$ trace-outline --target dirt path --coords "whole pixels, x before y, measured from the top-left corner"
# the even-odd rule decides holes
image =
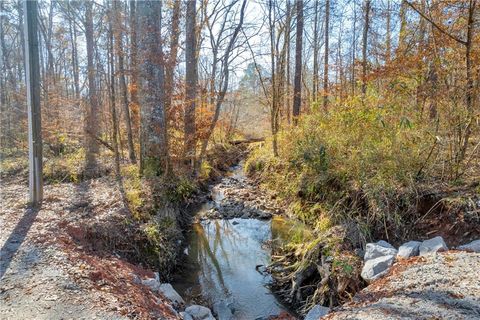
[[[45,201],[40,210],[25,209],[27,190],[26,181],[22,180],[3,181],[1,190],[0,233],[1,260],[0,267],[0,319],[124,319],[133,318],[144,319],[159,318],[176,319],[177,315],[165,301],[163,297],[153,293],[147,288],[134,282],[134,275],[141,277],[153,277],[153,273],[118,258],[115,253],[98,255],[87,248],[81,240],[83,227],[89,224],[115,220],[123,217],[126,213],[116,182],[108,178],[101,178],[78,184],[69,183],[45,186]]]

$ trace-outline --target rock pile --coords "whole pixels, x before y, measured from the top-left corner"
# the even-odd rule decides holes
[[[264,192],[259,190],[257,186],[244,176],[240,174],[235,175],[223,178],[218,184],[212,187],[211,192],[211,208],[202,214],[201,219],[219,219],[246,218],[267,219],[271,218],[273,214],[280,214],[284,211],[274,195],[269,195]]]
[[[442,237],[438,236],[431,239],[426,240],[422,242],[418,241],[409,241],[400,246],[397,251],[392,245],[385,241],[381,240],[375,243],[367,243],[364,258],[364,265],[361,274],[362,278],[368,282],[371,282],[385,275],[396,259],[406,259],[415,256],[425,256],[435,254],[438,252],[448,251],[448,247]],[[476,240],[470,243],[460,246],[456,249],[467,251],[480,252],[480,240]]]
[[[177,310],[185,310],[180,312],[173,310],[179,317],[185,320],[216,320],[209,308],[199,305],[192,305],[185,308],[185,302],[178,292],[173,288],[171,284],[167,283],[160,283],[159,275],[156,271],[155,278],[140,279],[138,276],[134,275],[134,282],[139,283],[147,287],[154,292],[160,293],[171,302],[172,306]]]

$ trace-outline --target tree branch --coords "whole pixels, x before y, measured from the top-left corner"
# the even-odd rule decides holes
[[[450,38],[461,44],[466,46],[467,42],[449,33],[441,27],[435,22],[430,18],[428,17],[422,12],[416,8],[413,4],[408,1],[406,1],[407,5],[409,6],[423,18],[433,25],[436,29]]]

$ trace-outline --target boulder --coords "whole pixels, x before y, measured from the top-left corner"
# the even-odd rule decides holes
[[[380,257],[393,255],[394,257],[397,253],[397,251],[393,246],[386,242],[382,240],[381,240],[376,243],[368,243],[365,250],[364,261],[366,261]]]
[[[182,319],[185,320],[194,320],[192,316],[189,314],[185,312],[181,312],[179,313]]]
[[[216,320],[213,316],[210,309],[206,307],[198,305],[194,305],[187,307],[185,310],[185,312],[192,316],[193,320]]]
[[[183,304],[185,303],[181,296],[180,296],[172,286],[172,285],[168,283],[164,283],[159,286],[159,290],[158,291],[162,293],[166,298],[175,304]]]
[[[419,252],[419,248],[421,244],[421,242],[417,241],[409,241],[400,246],[398,250],[397,257],[398,258],[408,258],[414,256],[418,256]]]
[[[438,236],[431,239],[423,241],[421,244],[419,248],[419,252],[420,256],[430,255],[431,254],[435,254],[436,252],[447,251],[448,249],[447,245],[446,244],[441,236]]]
[[[395,259],[395,255],[387,255],[371,259],[366,261],[362,269],[361,276],[363,279],[369,282],[377,279],[386,274],[389,268],[393,263]]]
[[[463,250],[473,252],[480,253],[480,238],[479,240],[475,240],[467,244],[462,245],[458,247],[459,250]]]
[[[218,301],[213,304],[213,310],[218,320],[230,320],[234,319],[233,313],[231,309],[226,301]]]
[[[159,280],[154,278],[146,278],[148,279],[143,279],[141,280],[141,284],[148,287],[149,288],[153,291],[158,292],[159,288],[161,284]]]
[[[330,312],[330,308],[319,305],[315,305],[312,309],[311,308],[305,317],[304,320],[316,320],[320,319],[326,315]]]

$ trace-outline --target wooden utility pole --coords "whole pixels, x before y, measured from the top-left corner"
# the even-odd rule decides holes
[[[24,12],[25,16],[24,29],[25,51],[25,64],[27,92],[28,114],[28,134],[29,156],[29,180],[30,202],[33,206],[37,206],[41,204],[43,196],[42,163],[42,148],[41,125],[40,90],[40,81],[39,58],[37,22],[38,10],[36,1],[24,1]]]

